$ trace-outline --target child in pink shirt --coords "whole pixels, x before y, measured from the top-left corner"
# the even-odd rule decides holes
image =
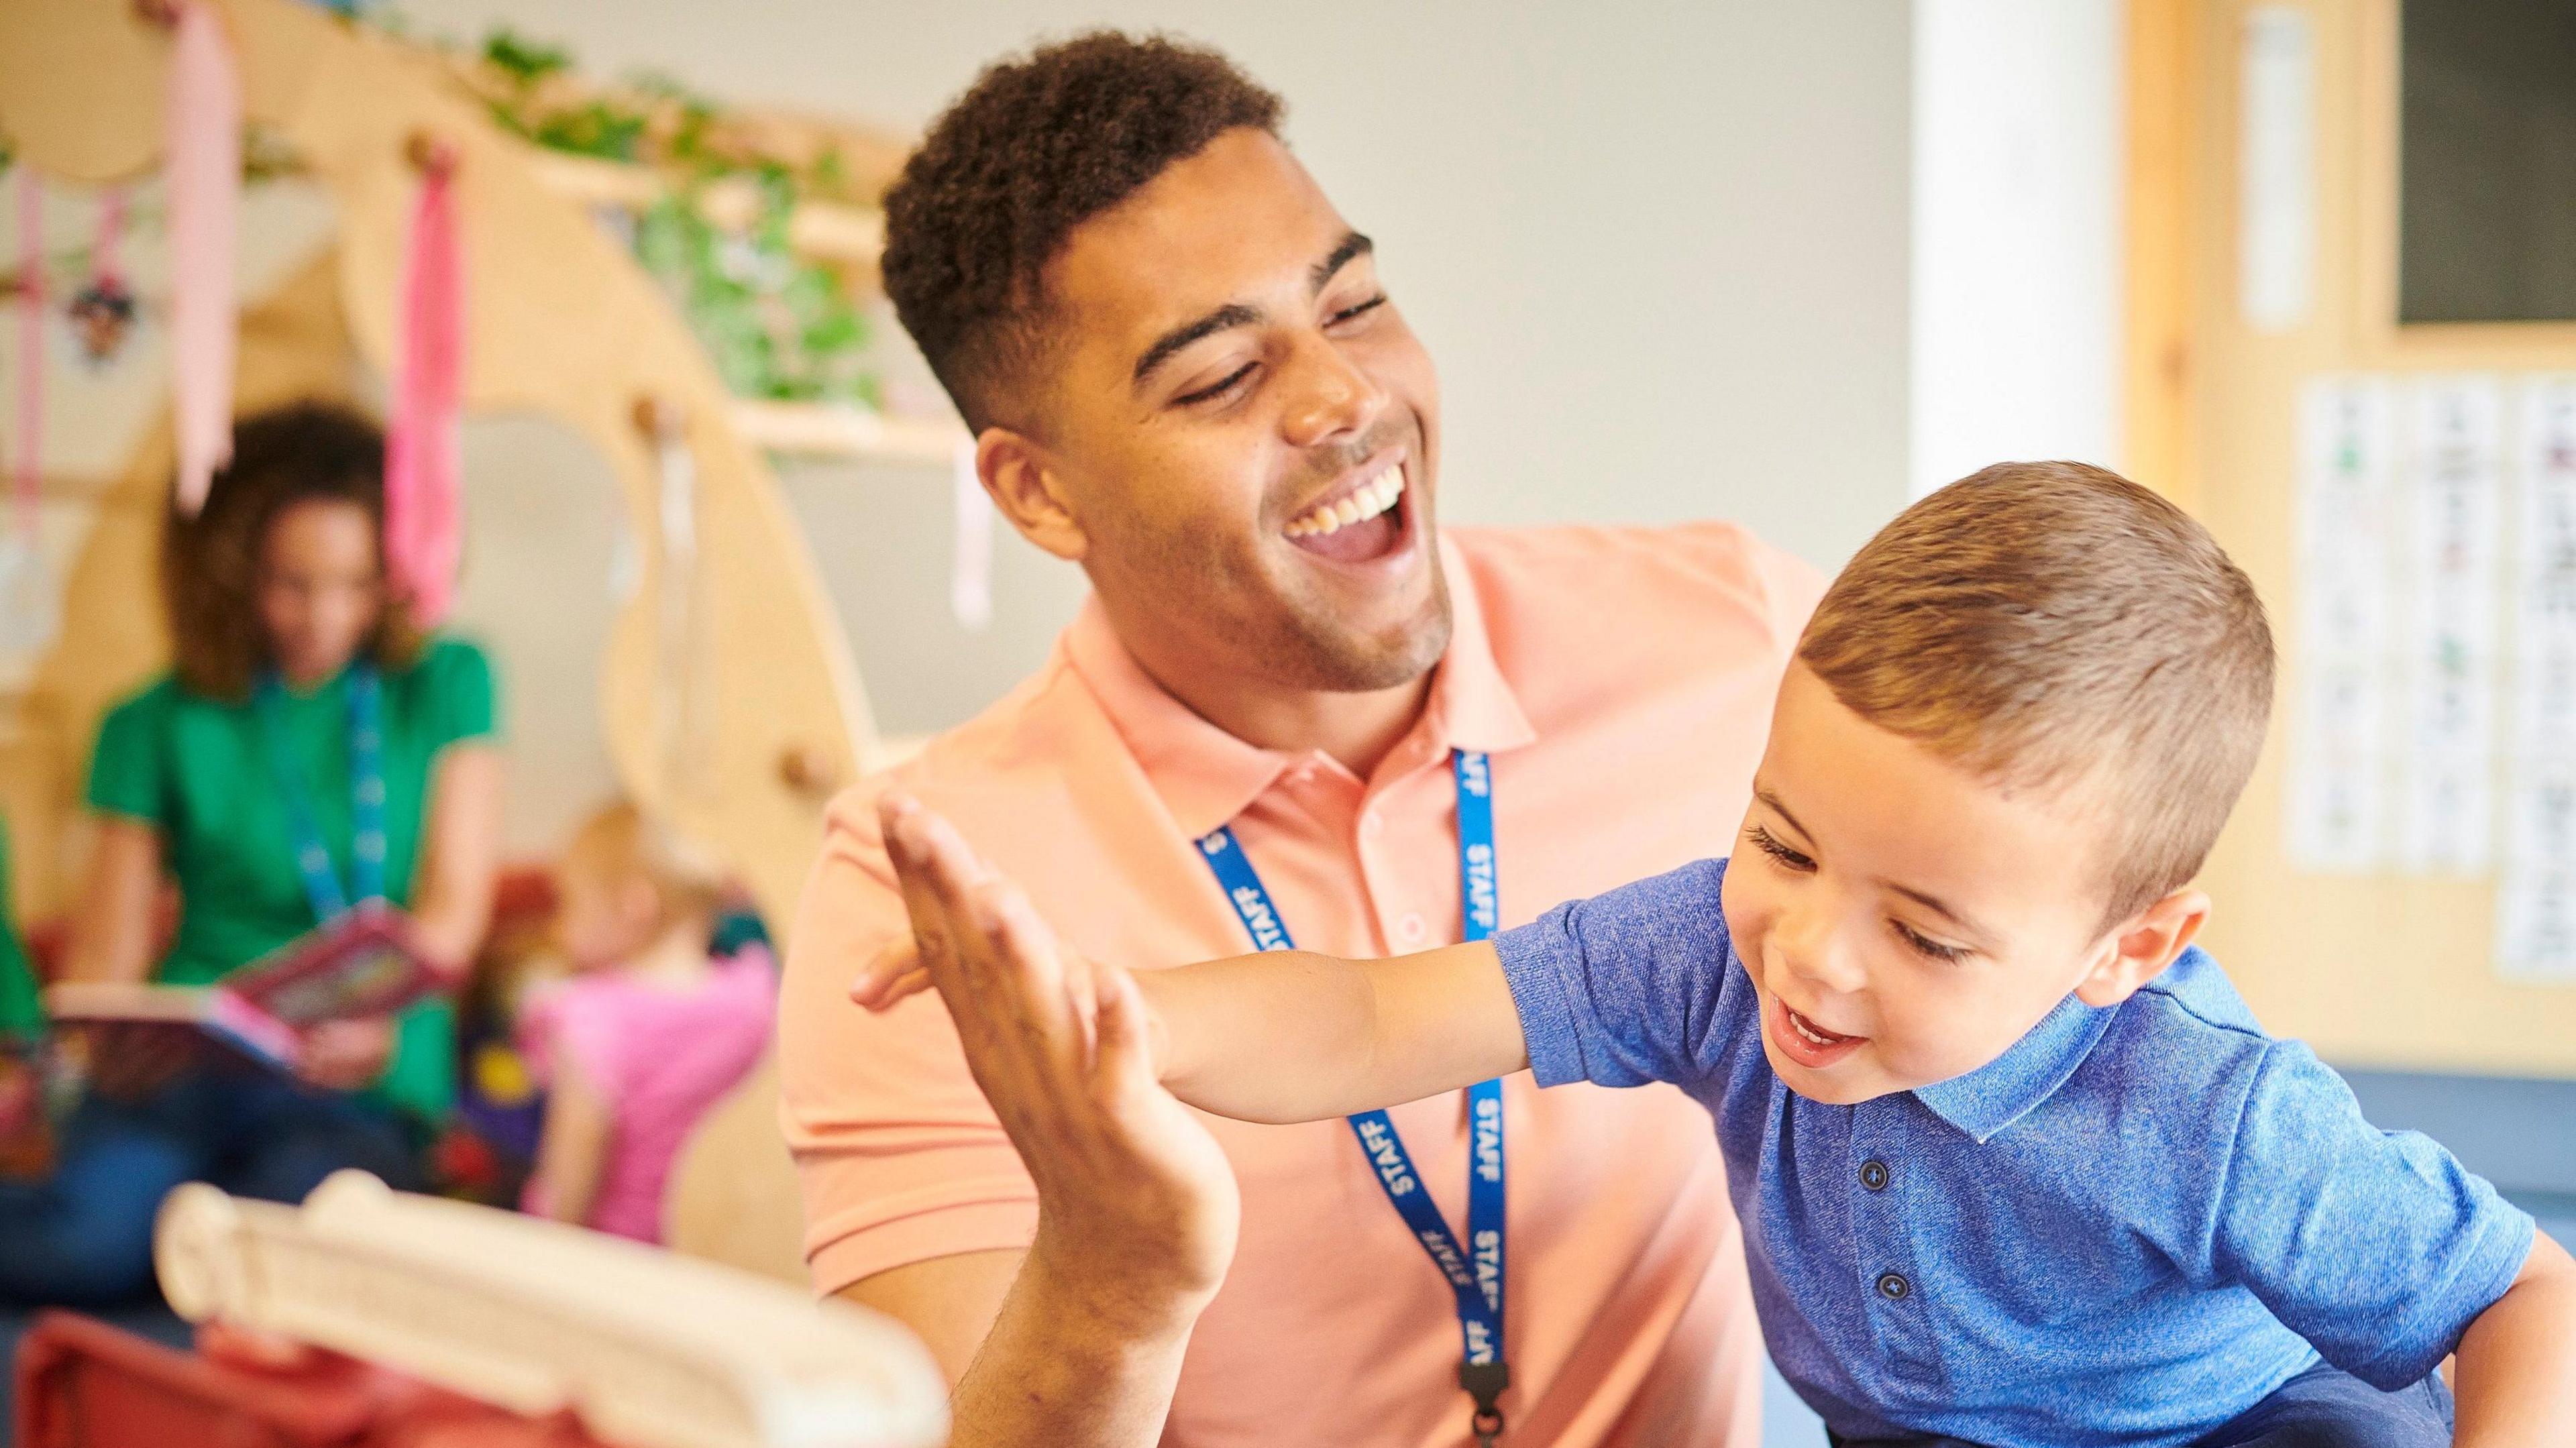
[[[577,831],[558,868],[561,944],[575,974],[534,997],[522,1012],[521,1050],[549,1090],[543,1130],[522,1206],[530,1212],[647,1242],[661,1240],[663,1186],[687,1134],[706,1111],[745,1075],[766,1048],[776,1009],[775,971],[768,952],[756,946],[716,961],[707,949],[723,882],[718,869],[628,805],[618,804],[596,814]]]

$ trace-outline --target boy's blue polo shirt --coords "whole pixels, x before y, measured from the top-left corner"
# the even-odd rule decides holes
[[[1724,861],[1705,861],[1549,913],[1496,939],[1540,1084],[1675,1082],[1713,1112],[1768,1345],[1783,1374],[1837,1433],[1857,1439],[1929,1432],[2008,1448],[2186,1444],[2241,1414],[2319,1357],[2388,1390],[2421,1380],[2518,1274],[2535,1225],[2429,1138],[2372,1129],[2342,1081],[2301,1044],[2267,1037],[2213,960],[2195,949],[2121,1006],[2095,1010],[2070,997],[1997,1060],[1961,1078],[1847,1107],[1790,1093],[1764,1057],[1757,997],[1732,946],[1720,906]]]

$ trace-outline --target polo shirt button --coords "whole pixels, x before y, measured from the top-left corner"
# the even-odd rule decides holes
[[[1401,939],[1409,943],[1418,942],[1424,938],[1427,929],[1424,919],[1418,914],[1408,913],[1398,921],[1398,932]]]
[[[1911,1285],[1905,1276],[1889,1271],[1878,1278],[1875,1285],[1881,1295],[1891,1301],[1903,1301],[1911,1293]]]
[[[1890,1182],[1890,1172],[1886,1165],[1878,1159],[1870,1159],[1861,1165],[1858,1175],[1860,1183],[1871,1192],[1882,1191]]]

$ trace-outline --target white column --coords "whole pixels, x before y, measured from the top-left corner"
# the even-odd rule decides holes
[[[1996,460],[2055,457],[2118,466],[2120,405],[2123,43],[2121,0],[1914,0],[1909,483],[1915,497]]]

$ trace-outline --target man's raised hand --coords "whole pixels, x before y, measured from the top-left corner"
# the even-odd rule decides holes
[[[1230,1165],[1202,1122],[1157,1082],[1151,1013],[1126,970],[1088,961],[1061,945],[1021,891],[984,864],[952,826],[905,796],[889,796],[880,807],[883,833],[913,928],[912,954],[882,976],[887,1003],[926,984],[942,992],[971,1072],[1031,1175],[1039,1196],[1040,1225],[1032,1256],[1055,1276],[1084,1284],[1096,1310],[1145,1320],[1195,1306],[1214,1291],[1232,1257],[1240,1202]]]

